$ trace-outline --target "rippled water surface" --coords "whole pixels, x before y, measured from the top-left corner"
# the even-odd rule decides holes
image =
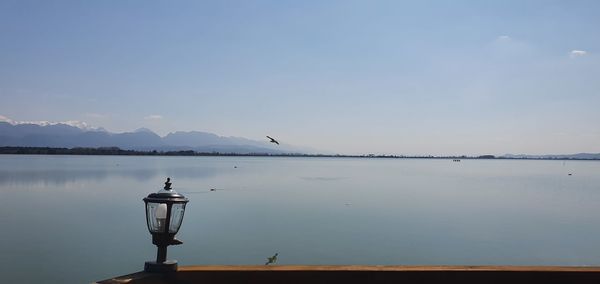
[[[0,275],[10,283],[84,283],[142,270],[144,261],[154,259],[156,251],[146,227],[142,198],[160,189],[166,177],[172,177],[173,188],[190,199],[178,238],[184,241],[183,245],[169,248],[169,258],[179,260],[180,265],[207,264],[264,264],[267,257],[279,252],[278,264],[339,264],[458,265],[462,264],[483,265],[493,264],[528,265],[600,265],[600,162],[586,161],[468,160],[457,162],[449,160],[245,157],[133,157],[111,156],[22,156],[0,155]]]

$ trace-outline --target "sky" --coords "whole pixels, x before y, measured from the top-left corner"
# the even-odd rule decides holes
[[[284,143],[346,154],[399,154],[466,155],[518,153],[534,154],[600,152],[600,1],[211,1],[54,1],[0,0],[0,115],[18,121],[79,121],[114,132],[124,132],[146,127],[161,135],[174,131],[206,131],[225,136],[237,136],[260,140],[269,135]]]

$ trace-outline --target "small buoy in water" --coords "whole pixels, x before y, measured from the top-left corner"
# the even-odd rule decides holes
[[[237,166],[234,166],[234,168],[237,168]]]

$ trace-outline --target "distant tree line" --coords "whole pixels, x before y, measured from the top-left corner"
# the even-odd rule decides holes
[[[281,157],[325,157],[348,158],[384,158],[388,159],[392,158],[401,159],[452,159],[456,160],[465,159],[496,159],[519,160],[600,160],[600,159],[588,159],[568,157],[497,157],[493,155],[468,156],[464,155],[457,156],[411,155],[377,155],[373,154],[359,155],[325,154],[282,153],[272,154],[274,153],[238,153],[216,152],[197,152],[192,150],[170,151],[158,151],[156,150],[148,151],[126,150],[115,147],[83,148],[85,147],[65,148],[39,147],[0,147],[0,154],[18,154],[41,155],[101,155],[146,156],[258,156]]]
[[[221,153],[217,152],[203,153],[190,150],[174,151],[158,151],[154,150],[150,151],[125,150],[117,147],[108,147],[90,148],[86,147],[64,148],[40,147],[0,147],[0,154],[24,154],[47,155],[120,155],[143,156],[209,156],[232,155],[238,155],[233,153]]]
[[[471,157],[463,155],[459,156],[432,156],[434,155],[418,156],[390,155],[377,155],[373,154],[363,155],[320,154],[286,153],[275,154],[271,153],[242,153],[210,152],[197,152],[192,150],[170,151],[158,151],[154,150],[150,151],[125,150],[117,147],[108,147],[90,148],[86,147],[64,148],[40,147],[0,147],[0,154],[18,154],[41,155],[114,155],[147,156],[262,156],[285,157],[328,157],[351,158],[408,158],[431,159],[493,159],[497,157],[490,155]]]

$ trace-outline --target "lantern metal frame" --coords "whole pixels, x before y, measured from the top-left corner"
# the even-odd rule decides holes
[[[147,261],[144,267],[144,271],[149,272],[172,272],[177,271],[177,260],[167,260],[167,247],[170,245],[178,245],[184,243],[174,237],[176,235],[182,223],[185,212],[185,208],[189,200],[182,195],[174,191],[171,187],[170,178],[167,178],[164,189],[157,193],[153,193],[144,198],[146,215],[146,221],[148,229],[152,236],[152,243],[158,247],[156,261]],[[162,204],[166,204],[166,215],[164,227],[162,231],[156,232],[152,229],[148,203]],[[170,232],[171,226],[172,209],[174,204],[181,204],[182,208],[180,224],[179,225],[174,232]]]

